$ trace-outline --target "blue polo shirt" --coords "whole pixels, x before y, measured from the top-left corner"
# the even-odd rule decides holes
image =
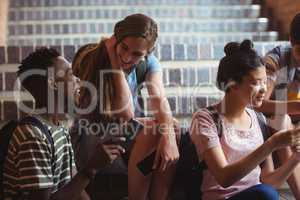
[[[133,70],[128,74],[127,74],[126,78],[130,89],[131,90],[133,106],[135,110],[135,114],[138,116],[140,113],[141,112],[140,109],[136,109],[138,108],[138,96],[137,89],[140,87],[137,82],[136,70],[135,66],[133,66]],[[162,71],[162,67],[157,58],[153,54],[148,55],[146,62],[147,62],[146,67],[147,65],[146,72],[146,76],[151,73],[160,72]]]

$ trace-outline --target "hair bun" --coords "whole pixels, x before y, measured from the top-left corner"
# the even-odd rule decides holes
[[[253,45],[252,41],[247,39],[248,40],[244,40],[240,45],[240,49],[243,51],[248,51],[252,49],[253,49],[254,45]]]
[[[239,51],[240,47],[240,44],[236,42],[232,42],[228,43],[224,48],[224,51],[226,56],[229,56]]]

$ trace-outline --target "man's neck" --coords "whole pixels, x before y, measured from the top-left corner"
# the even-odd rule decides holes
[[[46,124],[53,125],[57,126],[58,124],[57,120],[55,120],[55,116],[52,114],[37,114],[37,116],[41,118],[45,121],[48,123]]]
[[[67,120],[67,118],[66,114],[40,114],[37,116],[39,116],[43,119],[48,122],[52,125],[58,126],[59,124],[60,126],[60,122],[66,120]]]

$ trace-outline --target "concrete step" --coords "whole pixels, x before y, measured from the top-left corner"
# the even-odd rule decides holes
[[[40,29],[36,27],[30,31],[28,31],[32,29],[25,26],[21,26],[22,28],[17,30],[13,25],[9,29],[9,33],[8,42],[9,46],[20,45],[24,46],[27,45],[36,45],[40,46],[45,45],[82,45],[87,43],[91,43],[98,42],[100,38],[108,37],[112,34],[101,34],[96,33],[92,34],[87,33],[87,34],[74,33],[70,34],[60,34],[50,35],[46,33],[46,29]],[[182,44],[212,43],[226,43],[232,41],[241,41],[245,39],[245,38],[250,39],[253,41],[262,41],[266,42],[270,41],[276,41],[278,37],[278,32],[231,32],[221,33],[217,32],[203,33],[187,33],[189,34],[167,32],[167,33],[161,32],[163,33],[159,33],[158,43],[163,44],[173,44],[177,43]],[[74,28],[72,31],[76,31]],[[96,30],[97,33],[97,27]]]
[[[174,87],[179,87],[179,89],[186,89],[183,87],[191,87],[184,91],[192,92],[189,89],[194,90],[194,92],[200,92],[194,89],[207,87],[209,85],[215,85],[216,75],[217,71],[217,67],[213,66],[203,66],[199,65],[198,67],[188,67],[174,68],[163,68],[163,78],[164,86],[168,88],[169,92],[174,92],[171,88]],[[16,72],[11,70],[4,66],[0,66],[0,91],[12,91],[20,89],[20,85],[18,79],[17,81]],[[175,90],[175,93],[180,93],[183,91],[177,91]]]
[[[205,87],[208,85],[215,85],[215,83],[217,72],[218,61],[210,61],[206,62],[200,61],[195,62],[178,62],[170,65],[166,62],[162,62],[163,70],[163,78],[164,86],[172,88],[173,87],[180,87],[179,89],[183,87],[189,87],[195,89],[194,87]],[[6,64],[4,65],[0,65],[0,91],[8,91],[19,90],[20,86],[16,76],[16,72],[18,68],[18,64]],[[174,91],[173,89],[169,91]],[[175,92],[178,93],[178,91]]]
[[[232,41],[243,41],[245,38],[250,39],[253,41],[262,41],[266,42],[270,41],[276,41],[278,37],[278,33],[273,31],[268,31],[270,32],[227,32],[219,33],[221,32],[199,33],[190,33],[186,34],[170,33],[160,33],[159,35],[158,42],[161,44],[174,44],[178,43],[187,44],[208,43],[226,43]]]
[[[220,43],[210,44],[212,43],[204,44],[198,44],[191,45],[183,44],[159,44],[154,52],[158,59],[162,61],[194,61],[201,60],[199,61],[208,60],[218,60],[224,56],[224,50],[225,43]],[[279,45],[287,44],[287,41],[277,41],[275,42],[254,42],[254,46],[259,55],[263,55],[270,50]]]
[[[182,62],[189,61],[193,61],[218,60],[224,56],[224,43],[220,43],[216,44],[195,44],[191,45],[183,44],[158,44],[154,52],[158,59],[164,62],[171,61],[178,61]],[[36,48],[41,46],[9,46],[7,47],[0,47],[0,64],[11,64],[20,63],[21,60]],[[254,45],[257,51],[260,55],[264,55],[268,51],[276,46],[288,43],[287,41],[282,41],[278,42],[255,42]],[[50,47],[57,49],[64,56],[71,62],[76,51],[80,47],[77,45],[59,45]],[[171,62],[167,65],[178,65],[178,62]]]
[[[218,60],[214,59],[221,55],[224,44],[202,46],[204,45],[182,45],[172,44],[170,45],[158,45],[156,54],[161,61],[164,68],[164,81],[166,88],[166,94],[170,104],[174,116],[184,119],[189,118],[191,114],[199,108],[204,107],[218,100],[222,94],[213,86],[216,75],[216,68],[218,65]],[[18,111],[19,102],[25,102],[33,107],[34,103],[22,90],[19,96],[14,94],[16,78],[15,72],[20,61],[37,47],[31,46],[20,47],[18,46],[11,46],[7,47],[0,47],[0,99],[1,103],[0,108],[1,119],[11,119],[22,116],[22,112]],[[53,46],[64,56],[71,60],[79,46]],[[255,46],[262,55],[269,49],[277,45],[286,42],[274,43],[256,43]],[[149,97],[144,93],[144,101],[148,102]],[[17,90],[21,87],[16,83]]]
[[[211,86],[196,88],[166,88],[166,96],[170,106],[173,116],[177,117],[184,122],[190,119],[193,112],[197,111],[199,109],[207,106],[219,101],[223,94],[215,88]],[[0,93],[0,120],[7,120],[20,118],[25,113],[19,109],[24,104],[30,108],[34,108],[35,103],[31,95],[24,91],[5,91]],[[154,114],[150,110],[150,104],[149,104],[151,97],[144,95],[143,98],[145,107],[144,110],[147,116],[151,116]],[[178,93],[182,90],[182,94],[175,94],[176,90]]]
[[[215,86],[211,85],[206,86],[192,87],[166,87],[166,96],[169,102],[171,110],[173,115],[177,117],[182,117],[183,119],[187,117],[191,117],[191,114],[201,108],[205,107],[214,103],[220,100],[223,95],[223,93],[218,90]],[[143,98],[145,107],[146,115],[148,116],[153,115],[149,108],[151,108],[149,103],[151,99],[144,91]]]
[[[196,18],[200,19],[207,18],[255,18],[259,17],[260,11],[260,6],[258,5],[218,5],[217,6],[213,5],[209,6],[205,5],[201,6],[189,5],[177,5],[172,4],[168,5],[137,5],[133,7],[119,5],[96,7],[98,6],[79,6],[57,7],[23,7],[11,8],[9,12],[9,21],[18,21],[51,20],[66,20],[73,19],[71,20],[94,19],[115,19],[122,18],[133,13],[142,13],[155,18],[172,18],[176,19],[189,18]]]
[[[218,63],[218,59],[223,56],[223,44],[218,46],[213,46],[211,45],[207,46],[197,45],[193,46],[185,45],[158,45],[155,55],[160,59],[163,67],[163,81],[166,87],[197,87],[204,86],[208,84],[214,84],[216,79]],[[0,91],[10,91],[14,90],[14,87],[19,88],[18,82],[16,82],[16,74],[17,68],[22,59],[31,53],[36,47],[32,46],[10,46],[8,47],[0,47]],[[65,57],[70,61],[72,61],[74,55],[79,46],[51,46],[56,49]],[[256,43],[255,46],[260,54],[263,55],[269,50],[280,44],[284,44],[286,42],[276,42],[274,43]]]
[[[215,1],[207,0],[66,0],[28,0],[24,1],[16,0],[10,0],[10,6],[13,7],[27,7],[46,6],[44,7],[53,6],[66,6],[89,5],[94,6],[115,5],[248,5],[252,3],[252,0],[213,0]]]
[[[268,26],[268,18],[256,18],[224,19],[222,20],[210,18],[211,19],[186,19],[186,18],[175,20],[172,18],[158,18],[157,20],[160,32],[186,33],[193,32],[191,33],[204,32],[253,32],[266,31]],[[15,32],[10,32],[9,36],[18,35],[37,34],[40,32],[40,28],[46,30],[43,32],[50,35],[74,33],[113,33],[114,24],[119,20],[113,19],[108,19],[97,21],[92,19],[86,20],[79,19],[81,20],[43,20],[35,21],[37,20],[17,21],[9,21],[9,30],[15,29]]]

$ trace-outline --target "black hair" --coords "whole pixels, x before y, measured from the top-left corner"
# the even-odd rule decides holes
[[[33,75],[32,73],[30,76],[26,76],[21,82],[21,86],[28,90],[34,98],[36,102],[36,106],[37,108],[46,106],[47,105],[48,89],[48,80],[47,76],[37,75],[39,74],[35,74],[32,70],[45,70],[46,74],[49,67],[53,67],[54,61],[54,59],[61,55],[60,54],[57,50],[50,48],[41,48],[39,49],[38,49],[34,52],[30,54],[23,60],[22,60],[21,64],[17,73],[18,77],[22,76],[25,73],[30,73],[30,71],[32,71]]]
[[[300,13],[296,14],[292,21],[290,25],[290,37],[292,45],[298,44],[299,46],[300,42]]]
[[[219,64],[217,76],[217,87],[223,91],[227,91],[229,81],[233,81],[239,83],[245,75],[246,75],[251,71],[255,69],[264,65],[261,57],[257,53],[253,47],[253,44],[251,40],[245,40],[241,43],[235,42],[231,42],[225,45],[224,49],[225,55],[221,60]]]

